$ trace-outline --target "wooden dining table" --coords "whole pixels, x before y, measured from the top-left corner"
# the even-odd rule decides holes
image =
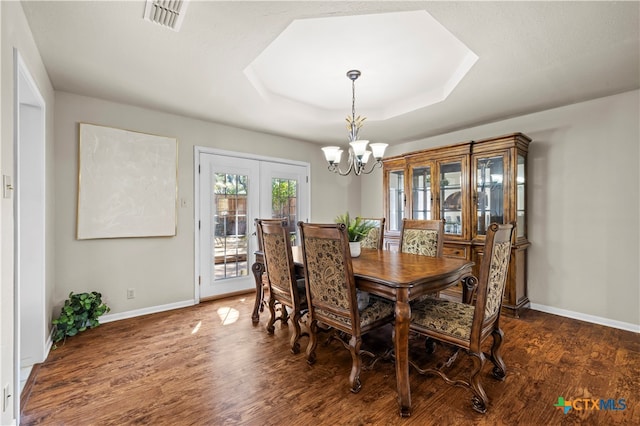
[[[395,302],[394,343],[397,389],[400,414],[404,418],[411,415],[411,398],[409,376],[409,329],[411,317],[411,307],[410,302],[424,295],[441,291],[458,283],[462,284],[463,300],[469,300],[476,279],[472,274],[473,262],[463,259],[440,257],[431,257],[388,250],[362,249],[360,257],[351,258],[357,288]],[[259,311],[263,300],[262,277],[264,270],[261,253],[256,251],[256,261],[252,267],[256,283],[256,300],[252,317],[254,323],[259,322]],[[292,249],[294,262],[300,271],[303,267],[303,262],[301,248],[295,245]]]

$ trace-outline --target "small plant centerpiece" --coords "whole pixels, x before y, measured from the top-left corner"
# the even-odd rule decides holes
[[[375,228],[375,224],[360,217],[356,217],[355,219],[351,219],[349,214],[347,211],[345,214],[337,216],[335,219],[335,223],[342,223],[346,225],[347,232],[350,243],[350,248],[352,257],[359,257],[361,248],[360,243],[368,234],[371,229]]]
[[[360,256],[361,250],[361,242],[376,225],[372,221],[368,221],[358,217],[351,219],[349,214],[347,211],[345,214],[337,216],[335,219],[335,223],[342,223],[346,225],[347,232],[349,240],[350,251],[352,257],[356,257]],[[358,309],[362,312],[369,303],[370,299],[369,293],[356,289]]]
[[[84,331],[88,328],[98,327],[99,323],[98,317],[110,311],[110,308],[102,302],[102,294],[94,291],[89,293],[81,293],[75,294],[71,292],[61,309],[60,315],[51,322],[55,328],[53,338],[54,344],[53,349],[57,347],[56,343],[62,340],[66,340],[66,336],[73,336],[80,332]]]

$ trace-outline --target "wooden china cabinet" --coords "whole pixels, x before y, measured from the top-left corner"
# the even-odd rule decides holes
[[[414,152],[388,158],[383,161],[385,228],[385,243],[388,248],[398,244],[402,219],[445,219],[444,256],[469,259],[475,262],[474,273],[477,276],[483,253],[486,230],[491,222],[503,223],[512,222],[517,223],[502,311],[517,318],[530,304],[527,293],[526,252],[530,244],[527,238],[526,186],[527,180],[526,168],[528,148],[531,139],[520,132],[503,136]],[[459,286],[443,292],[444,296],[459,298],[462,291]]]

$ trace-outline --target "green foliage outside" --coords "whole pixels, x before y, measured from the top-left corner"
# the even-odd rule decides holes
[[[289,207],[290,200],[297,198],[297,180],[276,179],[272,179],[272,207],[273,213],[283,217],[289,215],[289,212],[283,212],[285,206]]]
[[[222,195],[247,195],[247,176],[221,173],[215,173],[214,193]]]

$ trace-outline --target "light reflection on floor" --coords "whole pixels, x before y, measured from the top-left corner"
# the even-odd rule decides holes
[[[221,307],[216,311],[219,317],[222,325],[228,325],[236,322],[239,318],[239,311],[236,309],[228,307]],[[200,329],[202,325],[202,321],[199,321],[194,327],[191,334],[196,334]],[[245,301],[244,297],[241,301]]]
[[[217,313],[221,320],[222,325],[228,325],[233,323],[237,321],[239,317],[239,311],[235,309],[228,307],[222,307],[217,310]]]

